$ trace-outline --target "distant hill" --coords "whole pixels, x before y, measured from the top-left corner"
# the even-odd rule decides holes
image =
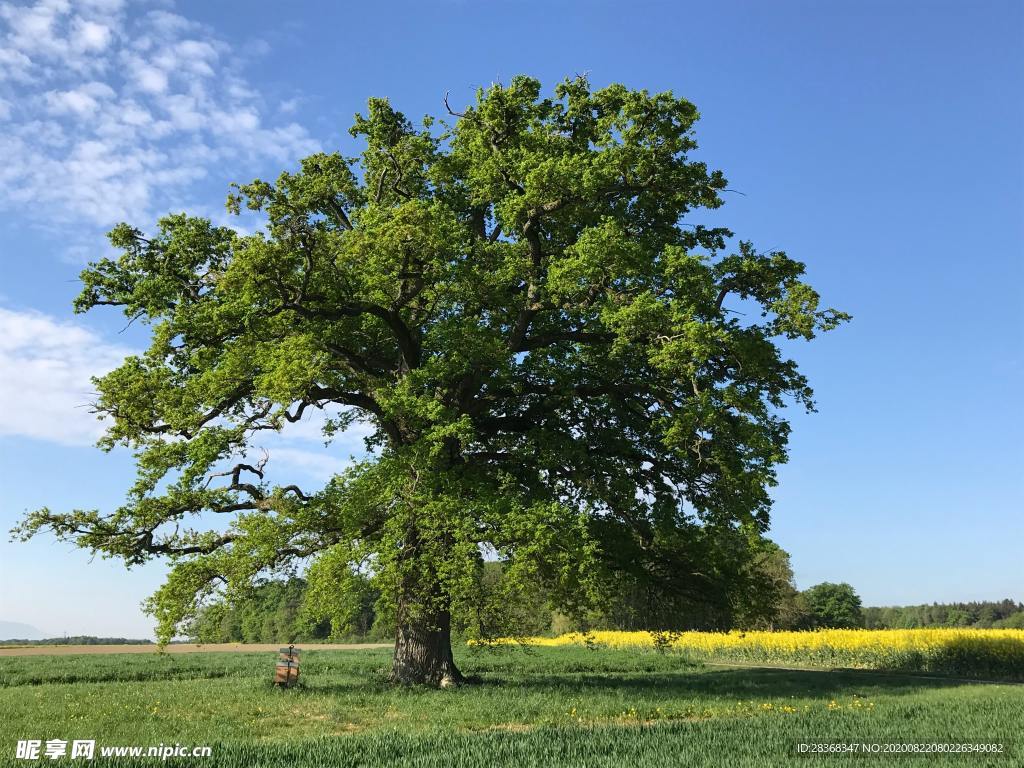
[[[0,640],[0,646],[5,644],[50,645],[139,645],[152,644],[153,640],[145,639],[137,639],[114,637],[80,636],[65,636],[56,638],[49,638],[38,640],[30,640],[26,638],[13,638],[6,640]]]
[[[0,621],[0,642],[11,640],[41,640],[45,638],[46,634],[37,628],[27,624],[15,622]]]

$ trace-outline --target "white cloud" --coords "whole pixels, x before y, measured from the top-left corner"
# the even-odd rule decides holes
[[[264,105],[260,92],[245,79],[241,54],[202,25],[164,9],[150,11],[112,0],[40,0],[23,6],[0,5],[0,120],[6,120],[0,136],[0,209],[13,209],[28,220],[47,224],[92,224],[96,230],[75,229],[95,243],[101,229],[123,220],[145,227],[167,210],[209,211],[211,200],[195,200],[194,183],[208,177],[229,181],[267,173],[275,177],[280,168],[319,148],[302,126],[282,118],[276,104]]]
[[[91,330],[38,312],[12,310],[0,307],[0,401],[4,406],[0,411],[0,435],[29,437],[69,445],[86,445],[95,442],[102,432],[102,425],[88,407],[95,394],[90,378],[114,369],[131,352],[128,348],[107,342]]]
[[[24,54],[12,48],[0,47],[0,81],[8,80],[17,82],[27,79],[27,74],[31,66],[31,60]]]
[[[141,90],[147,93],[156,94],[164,93],[167,89],[168,85],[168,75],[166,71],[150,65],[136,59],[132,72],[135,82]]]
[[[116,92],[104,83],[93,81],[71,90],[63,91],[49,91],[45,95],[50,114],[57,115],[73,114],[79,117],[85,117],[97,111],[102,101],[113,98]]]
[[[157,10],[149,13],[148,18],[152,26],[159,31],[166,35],[173,35],[186,32],[200,27],[184,17],[167,11]]]
[[[323,409],[307,408],[299,422],[286,424],[281,433],[283,438],[289,440],[301,440],[321,443],[325,442],[324,428],[329,420],[336,420],[347,412],[351,412],[351,407],[328,403]],[[345,431],[335,436],[335,444],[342,445],[346,452],[361,453],[365,451],[364,439],[373,433],[372,425],[362,421],[355,421]]]
[[[96,393],[91,379],[115,368],[128,356],[138,351],[109,340],[85,326],[31,310],[14,310],[0,306],[0,404],[0,436],[21,436],[68,445],[91,445],[101,436],[104,426],[89,409]],[[268,467],[283,478],[296,471],[321,482],[345,468],[351,455],[359,456],[365,453],[364,438],[373,432],[369,424],[357,422],[336,436],[330,446],[324,447],[323,426],[329,418],[336,417],[346,409],[333,405],[324,410],[309,409],[301,421],[287,425],[280,434],[263,434],[259,446],[269,451],[271,462]]]
[[[349,466],[351,462],[348,458],[335,455],[331,455],[326,452],[286,447],[280,447],[268,450],[270,459],[267,466],[269,470],[278,474],[284,479],[295,473],[300,473],[319,482],[326,482]]]
[[[14,73],[19,80],[32,79],[55,69],[81,73],[99,71],[105,63],[94,55],[110,43],[113,33],[109,21],[118,10],[90,4],[77,7],[64,0],[40,0],[32,5],[3,4],[0,8],[0,18],[5,24],[7,32],[0,49],[11,52],[18,65]]]
[[[81,50],[94,51],[99,51],[106,48],[112,37],[111,29],[103,24],[76,18],[73,24],[73,44]]]
[[[149,111],[132,101],[127,101],[122,103],[121,108],[121,123],[132,128],[148,125],[152,123],[153,119]]]
[[[329,419],[336,417],[351,409],[331,403],[324,409],[307,409],[300,422],[286,424],[280,433],[263,433],[250,451],[249,457],[260,455],[265,451],[269,459],[267,465],[268,477],[272,482],[284,484],[298,481],[301,487],[303,479],[324,483],[351,465],[353,457],[360,458],[367,455],[365,439],[373,433],[373,427],[367,422],[353,422],[348,428],[334,436],[329,445],[325,445],[324,426]]]

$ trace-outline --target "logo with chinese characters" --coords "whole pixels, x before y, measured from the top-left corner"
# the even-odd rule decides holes
[[[47,758],[52,760],[67,756],[73,759],[82,759],[93,760],[95,752],[95,740],[74,740],[69,743],[67,740],[54,739],[50,740],[18,740],[16,750],[16,758],[24,760],[38,760],[42,758]]]

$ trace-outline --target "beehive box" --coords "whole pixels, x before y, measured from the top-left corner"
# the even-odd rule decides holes
[[[274,684],[289,688],[297,682],[299,675],[299,650],[289,645],[289,647],[280,649],[278,658],[275,669]]]

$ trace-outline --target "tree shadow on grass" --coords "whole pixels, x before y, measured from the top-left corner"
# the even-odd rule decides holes
[[[755,698],[807,698],[910,694],[929,689],[948,689],[977,683],[954,678],[945,679],[863,670],[794,670],[757,667],[738,667],[694,672],[690,671],[649,673],[591,674],[582,673],[511,676],[501,675],[488,675],[483,678],[483,685],[531,689],[591,691],[627,691],[634,695],[646,692],[658,698],[713,696],[745,700]]]

